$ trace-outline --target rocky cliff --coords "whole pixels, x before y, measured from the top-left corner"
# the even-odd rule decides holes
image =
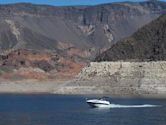
[[[99,62],[101,63],[94,62],[90,63],[90,65],[82,69],[78,76],[73,80],[66,82],[51,80],[53,81],[34,81],[36,80],[30,81],[31,80],[25,81],[10,81],[1,79],[0,92],[15,93],[44,93],[67,94],[89,94],[102,95],[121,96],[130,96],[161,97],[166,97],[166,61],[160,61],[156,62]]]
[[[64,87],[58,90],[59,93],[73,93],[94,94],[107,94],[119,96],[127,96],[125,95],[134,96],[166,96],[166,61],[160,61],[156,62],[104,62],[96,63],[98,62],[93,62],[87,67],[83,68],[79,75],[77,76],[76,81],[73,82],[68,84]]]

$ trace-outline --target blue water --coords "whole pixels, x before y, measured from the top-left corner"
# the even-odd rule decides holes
[[[111,101],[118,107],[103,109],[90,108],[85,102],[85,97],[81,96],[71,96],[49,95],[6,95],[2,94],[4,95],[0,95],[0,125],[166,125],[166,100],[162,99],[151,99],[129,98],[112,98]],[[131,107],[134,105],[141,106],[139,107]],[[146,107],[147,104],[152,106],[150,107]],[[146,105],[144,106],[141,105]]]

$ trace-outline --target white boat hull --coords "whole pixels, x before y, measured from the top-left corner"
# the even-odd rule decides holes
[[[91,105],[91,107],[102,108],[107,108],[111,106],[109,105],[97,104],[93,104],[95,105]]]
[[[93,100],[89,100],[85,101],[92,107],[99,108],[105,108],[110,107],[110,102],[108,101],[103,100],[91,99]]]

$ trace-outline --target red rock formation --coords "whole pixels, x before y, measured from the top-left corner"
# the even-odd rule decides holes
[[[68,55],[64,57],[59,55],[56,53],[44,51],[36,51],[32,50],[18,49],[20,50],[16,50],[9,52],[7,52],[0,56],[0,64],[1,70],[0,68],[1,73],[1,77],[9,79],[37,79],[62,78],[60,79],[67,78],[71,78],[77,74],[82,68],[86,63],[82,62],[76,61],[76,59],[72,58]]]

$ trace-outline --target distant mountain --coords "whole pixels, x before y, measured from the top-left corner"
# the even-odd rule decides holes
[[[166,2],[154,2],[152,1],[150,2],[134,3],[130,2],[107,4],[100,5],[94,6],[80,6],[60,7],[41,5],[35,5],[28,3],[11,4],[5,5],[0,5],[0,50],[15,49],[25,48],[28,49],[35,49],[60,50],[65,51],[70,48],[76,48],[83,49],[90,52],[100,49],[107,48],[117,41],[128,36],[132,34],[139,28],[156,18],[166,9]]]
[[[124,40],[120,41],[116,44],[111,47],[111,48],[104,52],[96,58],[96,61],[116,61],[120,60],[129,61],[149,61],[166,60],[166,14],[164,14],[157,19],[153,21],[149,24],[140,29],[130,37]]]

